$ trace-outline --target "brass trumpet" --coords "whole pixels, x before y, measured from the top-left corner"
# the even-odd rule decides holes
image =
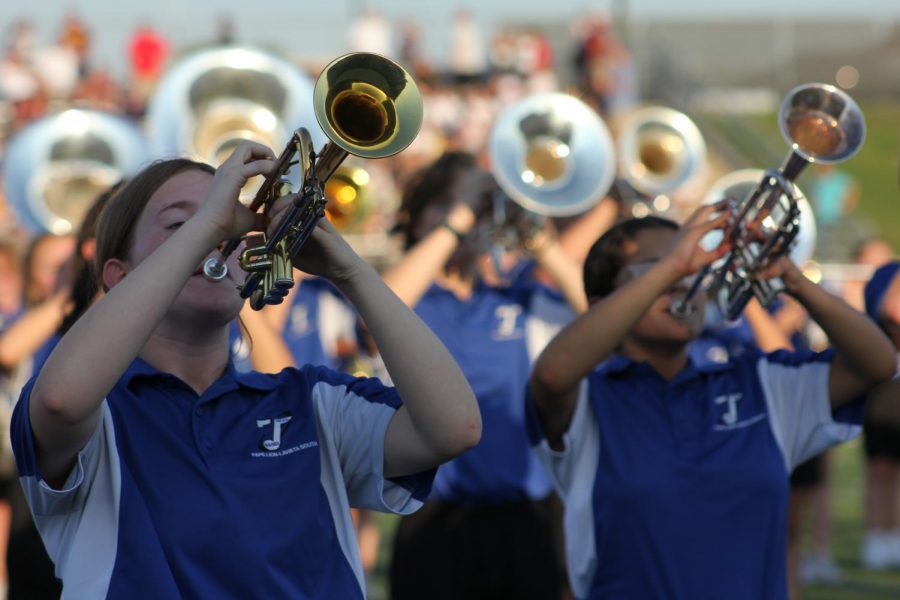
[[[319,219],[325,216],[325,183],[349,154],[369,158],[383,158],[400,152],[414,140],[421,126],[423,115],[421,96],[414,81],[404,69],[389,59],[371,53],[353,53],[336,59],[326,67],[315,84],[314,97],[316,119],[330,140],[319,153],[314,152],[310,132],[304,128],[297,129],[278,159],[275,171],[266,178],[249,206],[254,212],[263,207],[266,213],[276,200],[290,192],[289,170],[297,163],[301,168],[299,193],[270,237],[260,234],[250,236],[240,258],[241,267],[249,273],[240,288],[242,298],[249,298],[252,309],[259,310],[267,304],[280,304],[293,285],[292,260],[311,234]],[[242,240],[231,240],[222,251],[221,256],[208,259],[204,265],[204,275],[210,280],[222,280],[227,274],[226,258],[237,249]]]

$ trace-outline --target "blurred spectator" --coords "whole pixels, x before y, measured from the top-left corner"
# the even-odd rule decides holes
[[[24,309],[0,334],[0,370],[10,409],[22,386],[32,372],[32,354],[51,335],[62,319],[69,277],[65,268],[74,250],[75,240],[70,237],[43,235],[33,240],[24,260]],[[9,575],[8,599],[34,600],[59,598],[61,587],[53,575],[53,568],[35,529],[20,486],[13,483],[6,487],[5,497],[11,506],[11,517],[8,533],[3,539],[8,541],[6,563]]]
[[[488,70],[488,60],[487,49],[479,27],[471,11],[467,9],[459,9],[455,12],[451,28],[451,36],[448,66],[452,81],[458,84],[472,83],[482,81]]]
[[[144,105],[151,94],[163,71],[169,51],[168,43],[164,37],[146,21],[139,24],[132,34],[128,42],[128,50],[130,62],[131,82],[130,96]]]
[[[18,252],[12,244],[5,241],[0,243],[0,333],[4,330],[7,323],[19,312],[22,302],[22,283]]]
[[[9,325],[16,320],[20,313],[22,301],[22,282],[19,257],[16,247],[6,242],[0,242],[0,336]],[[0,589],[5,588],[7,582],[6,563],[6,550],[11,520],[11,498],[12,486],[18,486],[9,437],[4,435],[0,444]],[[18,393],[18,385],[13,379],[9,370],[0,368],[0,427],[8,431],[13,406]]]
[[[897,506],[900,501],[900,379],[896,379],[876,389],[868,396],[864,424],[864,445],[867,467],[866,490],[866,531],[860,552],[860,562],[865,569],[876,570],[900,567],[900,513]],[[894,343],[900,359],[900,309],[900,263],[890,259],[876,265],[876,272],[865,286],[863,294],[865,311],[882,326]],[[858,260],[883,260],[885,248],[875,240],[862,247]]]
[[[78,59],[78,69],[80,77],[85,77],[89,70],[88,56],[90,45],[90,34],[84,22],[75,13],[70,13],[64,18],[63,29],[60,40],[61,45],[68,48],[74,52]]]
[[[810,199],[815,213],[816,221],[819,226],[833,226],[838,224],[842,218],[850,214],[855,208],[860,198],[860,188],[855,179],[845,172],[838,169],[832,164],[817,164],[815,170],[815,177],[807,187]]]
[[[847,260],[848,251],[855,241],[849,238],[855,233],[854,228],[848,227],[845,218],[853,213],[861,194],[861,190],[857,181],[847,173],[837,168],[832,164],[817,164],[814,168],[814,177],[805,187],[814,212],[817,226],[819,242],[817,246],[817,257],[822,260]]]
[[[40,78],[43,88],[46,92],[49,101],[64,101],[69,99],[79,80],[79,58],[72,49],[60,43],[47,46],[41,47],[35,54],[35,72]]]
[[[34,33],[31,24],[26,21],[19,21],[13,25],[9,40],[0,63],[0,97],[11,104],[10,131],[14,131],[22,127],[29,121],[43,114],[46,109],[46,98],[39,78],[34,70]]]
[[[520,74],[517,71],[517,53],[515,36],[511,31],[502,30],[495,33],[491,39],[490,50],[490,61],[492,72],[501,74],[510,73]]]
[[[221,13],[216,22],[216,44],[226,46],[231,45],[236,43],[236,29],[234,19],[232,15],[228,13]]]
[[[389,57],[394,56],[391,25],[380,10],[368,8],[354,19],[349,28],[347,40],[348,48],[351,52],[370,52]]]
[[[110,72],[105,69],[93,69],[79,83],[74,93],[74,99],[95,109],[112,112],[121,112],[124,108],[124,100],[121,88]]]
[[[858,245],[852,255],[853,263],[860,267],[859,276],[851,275],[843,285],[842,296],[847,303],[861,312],[865,310],[864,301],[864,287],[872,272],[879,267],[895,259],[896,254],[889,242],[880,238],[869,238]]]
[[[587,18],[578,33],[580,40],[577,45],[574,60],[575,69],[580,81],[581,88],[594,99],[595,104],[603,115],[609,117],[628,109],[636,103],[636,92],[635,73],[630,54],[626,48],[611,32],[609,18],[604,14],[594,14]]]
[[[417,82],[433,82],[435,77],[434,66],[431,61],[426,58],[421,45],[421,29],[415,21],[407,20],[400,25],[399,61],[410,71]]]

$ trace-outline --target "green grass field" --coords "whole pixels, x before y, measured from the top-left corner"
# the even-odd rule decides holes
[[[858,561],[859,549],[864,530],[864,464],[861,440],[857,439],[834,450],[831,463],[832,498],[833,502],[832,550],[844,573],[844,581],[832,586],[818,586],[805,589],[800,597],[806,600],[872,600],[890,598],[900,598],[900,571],[886,571],[874,572],[861,570]]]

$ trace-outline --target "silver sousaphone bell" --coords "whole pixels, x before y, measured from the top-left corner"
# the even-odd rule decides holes
[[[90,109],[69,109],[35,120],[11,137],[3,163],[3,176],[5,196],[24,227],[32,231],[44,231],[58,235],[71,233],[79,227],[84,216],[99,195],[124,177],[137,171],[147,159],[146,141],[137,126],[132,121],[114,114]]]
[[[527,210],[539,215],[560,217],[578,214],[598,203],[606,194],[615,176],[615,159],[614,146],[609,131],[597,113],[575,97],[560,93],[546,93],[531,96],[507,108],[501,113],[492,130],[489,145],[493,173],[502,190],[514,201]]]

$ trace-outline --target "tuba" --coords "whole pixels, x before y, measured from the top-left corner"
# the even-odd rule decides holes
[[[685,297],[673,300],[670,310],[677,316],[690,314],[690,300],[706,279],[723,315],[732,320],[737,319],[751,298],[755,297],[767,308],[783,288],[779,281],[764,281],[755,275],[769,262],[791,252],[798,243],[805,213],[812,215],[808,205],[793,182],[807,165],[814,162],[835,163],[848,159],[859,150],[865,137],[865,125],[862,112],[850,96],[833,86],[824,84],[805,84],[792,89],[782,102],[779,113],[779,123],[782,134],[791,148],[781,167],[763,172],[761,179],[744,197],[738,197],[732,205],[738,217],[724,234],[732,248],[723,259],[708,266],[694,282]]]
[[[634,190],[629,195],[626,190],[619,189],[630,203],[633,216],[640,217],[650,214],[650,203],[657,211],[665,211],[672,205],[665,195],[688,181],[706,162],[706,147],[702,134],[693,121],[683,113],[668,107],[646,106],[629,113],[619,126],[618,145],[619,167],[624,181]]]
[[[313,124],[314,120],[311,102],[314,90],[312,81],[293,64],[262,51],[248,47],[232,46],[198,51],[185,57],[165,73],[148,104],[146,120],[151,150],[154,156],[183,155],[214,165],[221,164],[242,140],[252,140],[273,148],[281,147],[298,123]],[[320,130],[314,129],[310,132],[315,143],[323,143],[325,139]]]
[[[297,129],[279,157],[275,171],[265,179],[249,206],[251,210],[268,209],[280,197],[290,192],[289,172],[294,164],[300,164],[300,187],[292,206],[287,209],[270,238],[263,234],[250,237],[240,256],[240,265],[248,274],[239,289],[255,311],[266,305],[281,303],[293,285],[292,259],[312,233],[319,219],[325,216],[326,201],[324,186],[349,154],[366,158],[383,158],[400,152],[414,140],[421,126],[423,115],[422,98],[415,83],[403,68],[385,57],[368,53],[353,53],[336,59],[325,68],[317,80],[313,94],[316,119],[330,141],[316,154],[310,132],[304,128]],[[228,272],[225,259],[240,246],[241,240],[233,240],[224,247],[220,257],[211,257],[204,265],[204,275],[211,280],[222,280]]]
[[[137,171],[147,159],[145,138],[135,124],[120,116],[95,110],[72,108],[34,121],[16,133],[10,140],[3,166],[4,194],[25,228],[34,231],[43,231],[58,235],[71,233],[79,227],[86,213],[99,195],[125,176]]]
[[[597,113],[575,97],[561,93],[546,93],[528,97],[504,110],[491,131],[489,146],[493,174],[502,190],[521,207],[539,215],[559,217],[581,213],[600,201],[611,186],[615,175],[614,147],[609,131]]]

